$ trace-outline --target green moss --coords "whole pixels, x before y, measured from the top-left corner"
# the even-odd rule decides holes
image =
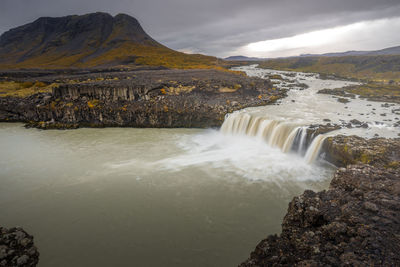
[[[360,161],[365,164],[369,164],[372,160],[371,155],[366,153],[362,153],[360,157]]]
[[[359,95],[362,97],[370,99],[379,98],[384,96],[388,97],[393,100],[398,100],[396,101],[400,102],[400,85],[389,84],[385,84],[376,82],[369,82],[371,83],[354,86],[351,86],[344,88],[346,92]]]
[[[53,88],[57,87],[59,85],[55,83],[50,84],[46,84],[42,82],[35,82],[37,83],[29,82],[4,81],[0,81],[0,96],[3,97],[11,96],[12,97],[20,97],[22,98],[30,96],[34,94],[41,93],[48,93],[52,92]]]
[[[91,100],[87,102],[88,107],[92,109],[96,107],[98,107],[100,101],[96,99],[92,100]]]
[[[385,166],[387,168],[391,168],[395,169],[400,168],[400,161],[393,161],[389,163]]]
[[[32,87],[34,84],[33,82],[24,82],[20,84],[21,88],[25,88],[24,89]]]

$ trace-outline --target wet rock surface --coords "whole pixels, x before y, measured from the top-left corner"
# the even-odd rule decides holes
[[[351,136],[337,135],[339,136],[330,137],[325,140],[322,149],[325,153],[325,159],[329,162],[340,167],[344,167],[350,164],[362,163],[389,168],[392,167],[396,167],[400,166],[400,138],[393,139],[379,138],[366,139],[356,136]]]
[[[340,135],[326,138],[322,148],[326,160],[340,167],[331,182],[329,190],[316,193],[309,190],[292,200],[282,224],[282,233],[278,235],[271,235],[259,243],[248,259],[240,266],[392,266],[398,266],[400,262],[400,257],[398,253],[400,244],[400,138],[392,139],[378,138],[366,139],[356,136],[347,136]]]
[[[70,75],[51,74],[39,78],[46,83],[59,82],[59,86],[53,89],[53,93],[40,93],[25,98],[9,97],[0,98],[0,121],[19,121],[28,122],[29,126],[46,129],[51,128],[57,128],[66,129],[80,127],[105,127],[109,126],[128,127],[217,127],[221,125],[226,114],[246,107],[264,105],[272,103],[286,95],[286,90],[273,88],[269,80],[247,77],[243,75],[213,70],[143,70],[139,71],[127,71],[108,73],[93,73]]]
[[[6,228],[0,227],[0,266],[5,266],[9,267],[14,266],[24,266],[28,267],[37,265],[39,260],[39,253],[33,242],[33,237],[28,234],[21,228],[12,228],[8,229]]]
[[[317,92],[320,94],[326,94],[338,96],[350,98],[355,99],[356,95],[351,93],[348,93],[345,89],[341,88],[336,88],[338,89],[322,89]],[[351,100],[346,99],[342,100],[344,101],[343,103],[349,102]],[[338,100],[340,103],[342,98],[338,98]]]
[[[272,235],[259,243],[249,259],[240,265],[243,266],[398,266],[400,262],[400,256],[398,252],[400,248],[400,169],[377,167],[369,165],[348,165],[347,168],[342,168],[337,171],[331,183],[329,190],[316,193],[312,191],[306,191],[303,195],[294,198],[290,204],[282,225],[282,232],[280,236]]]

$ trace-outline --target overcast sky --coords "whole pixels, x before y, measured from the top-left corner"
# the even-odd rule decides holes
[[[171,48],[182,51],[201,53],[223,57],[234,55],[269,57],[289,56],[307,53],[320,53],[350,50],[371,50],[400,45],[400,0],[61,0],[0,0],[0,33],[17,26],[31,22],[40,16],[58,16],[74,14],[82,14],[99,11],[107,12],[113,15],[124,13],[136,17],[141,23],[144,29],[155,39]]]

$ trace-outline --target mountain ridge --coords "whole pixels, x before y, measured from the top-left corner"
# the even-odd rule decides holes
[[[81,15],[72,15],[61,17],[42,17],[30,23],[6,31],[0,37],[0,68],[42,68],[83,67],[126,65],[144,65],[182,68],[211,67],[215,64],[216,58],[202,55],[190,55],[175,51],[157,42],[144,31],[137,19],[125,14],[119,14],[115,16],[102,12]]]
[[[400,46],[396,46],[377,50],[365,51],[361,51],[353,50],[342,52],[336,52],[320,54],[303,54],[296,56],[285,57],[271,58],[266,58],[250,57],[238,55],[239,56],[231,56],[223,59],[230,61],[262,61],[280,59],[290,58],[311,57],[333,57],[356,56],[367,56],[390,55],[400,55]]]
[[[395,47],[391,47],[378,50],[365,51],[361,51],[353,50],[342,52],[338,52],[319,54],[305,54],[299,56],[301,57],[316,57],[320,56],[327,57],[332,57],[353,56],[367,56],[388,55],[396,55],[400,54],[400,46],[393,46]]]

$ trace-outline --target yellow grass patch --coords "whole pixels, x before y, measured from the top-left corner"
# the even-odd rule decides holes
[[[21,98],[30,96],[37,93],[43,93],[52,92],[52,89],[58,86],[58,84],[56,83],[48,84],[41,82],[23,82],[7,81],[3,81],[1,82],[0,83],[0,97],[12,96],[13,97],[21,97]]]

